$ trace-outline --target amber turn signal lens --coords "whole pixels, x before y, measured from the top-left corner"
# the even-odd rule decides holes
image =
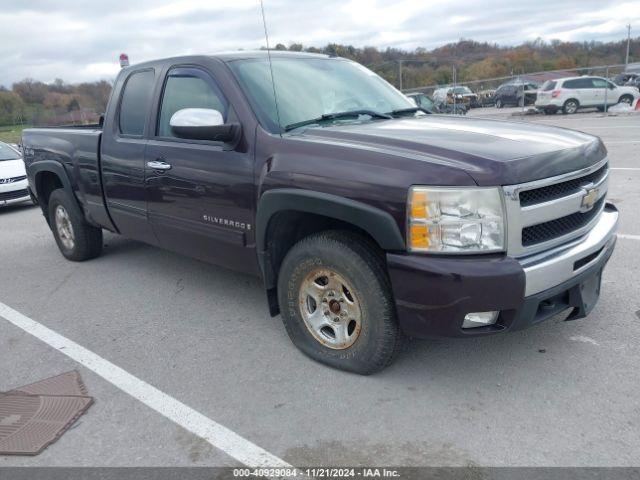
[[[410,232],[411,248],[428,248],[430,243],[428,233],[428,226],[416,224],[417,225],[411,225]]]
[[[426,218],[426,207],[427,193],[422,191],[414,191],[411,200],[411,218]]]

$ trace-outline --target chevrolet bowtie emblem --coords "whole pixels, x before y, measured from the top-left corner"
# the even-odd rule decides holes
[[[598,188],[592,188],[586,190],[584,196],[582,197],[581,208],[582,211],[588,211],[592,209],[598,199],[599,193]]]

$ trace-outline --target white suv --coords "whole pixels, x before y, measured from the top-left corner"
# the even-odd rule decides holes
[[[0,142],[0,206],[8,205],[27,201],[31,201],[27,186],[28,185],[24,162],[19,151],[4,143]]]
[[[554,113],[560,109],[566,114],[573,114],[580,108],[596,107],[601,110],[605,109],[605,104],[610,106],[619,103],[633,104],[634,100],[640,97],[640,92],[636,87],[626,86],[619,86],[604,78],[598,77],[582,76],[550,80],[544,83],[538,92],[535,106],[547,113]]]

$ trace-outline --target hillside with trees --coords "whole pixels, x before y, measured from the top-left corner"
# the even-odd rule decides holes
[[[607,42],[563,42],[555,40],[550,42],[539,40],[512,47],[463,39],[455,43],[445,45],[432,50],[420,48],[410,51],[393,48],[358,47],[333,43],[322,48],[308,47],[298,43],[287,45],[279,44],[274,47],[279,50],[302,51],[330,54],[353,59],[374,70],[395,85],[399,85],[398,64],[402,61],[403,85],[405,89],[434,84],[449,84],[452,80],[452,65],[457,67],[457,80],[461,82],[547,70],[571,69],[624,63],[627,41]],[[111,81],[104,80],[77,84],[69,84],[60,79],[48,84],[32,79],[26,79],[7,87],[0,86],[0,127],[7,125],[57,125],[95,122],[106,107],[111,88]],[[631,42],[630,60],[640,61],[640,37]]]

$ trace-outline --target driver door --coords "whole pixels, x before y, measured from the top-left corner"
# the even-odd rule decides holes
[[[146,151],[146,189],[148,216],[160,244],[165,248],[203,260],[243,271],[254,271],[255,257],[247,254],[247,237],[253,234],[252,200],[253,196],[253,164],[250,151],[231,150],[220,142],[204,140],[189,140],[176,137],[170,126],[170,119],[177,112],[186,108],[214,109],[221,113],[224,120],[236,114],[209,72],[193,67],[175,67],[167,71],[159,108],[155,135],[149,140]]]

